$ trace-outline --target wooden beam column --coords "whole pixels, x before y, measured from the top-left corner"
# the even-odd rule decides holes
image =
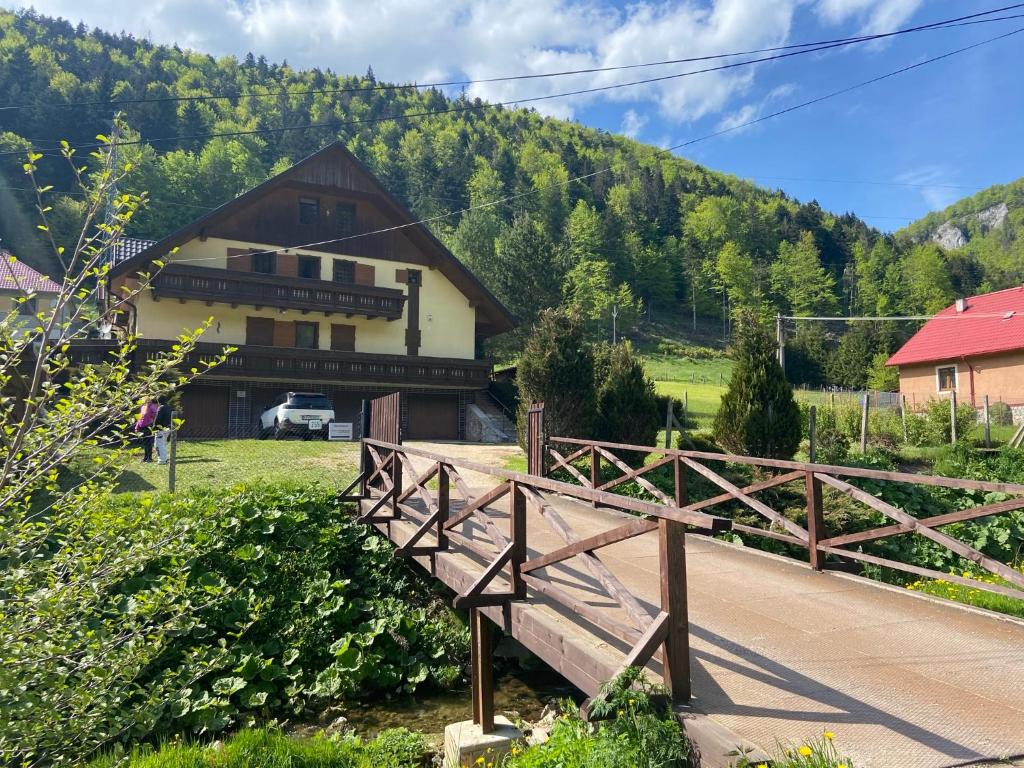
[[[448,465],[439,462],[437,466],[438,491],[437,498],[438,513],[437,532],[437,545],[439,550],[447,550],[449,542],[446,527],[450,513],[450,494]]]
[[[661,518],[659,522],[659,544],[661,607],[663,613],[667,615],[667,628],[663,650],[663,679],[674,703],[686,703],[691,697],[685,543],[685,524]]]
[[[526,584],[522,577],[522,566],[527,558],[527,541],[526,498],[517,482],[510,482],[510,530],[513,549],[511,557],[512,587],[516,599],[526,599]]]
[[[819,542],[827,537],[824,524],[822,500],[822,486],[821,481],[813,471],[807,471],[806,477],[807,519],[809,562],[812,568],[821,571],[824,565],[825,555],[819,548]]]
[[[493,672],[493,652],[490,622],[480,609],[474,608],[470,610],[473,722],[480,726],[482,733],[490,733],[494,731],[494,695]]]
[[[590,450],[591,470],[590,472],[591,486],[594,490],[599,489],[601,477],[601,458],[595,447],[591,446]],[[595,509],[598,505],[596,500],[591,503]]]
[[[394,491],[392,506],[394,518],[397,519],[400,515],[400,510],[399,497],[402,492],[402,464],[397,454],[393,454],[393,460],[391,465],[392,485],[393,493]]]

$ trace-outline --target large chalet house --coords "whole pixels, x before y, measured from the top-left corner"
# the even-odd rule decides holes
[[[195,355],[209,355],[229,344],[239,348],[224,362],[182,391],[183,437],[253,437],[259,415],[285,391],[322,392],[332,400],[337,420],[357,423],[362,399],[398,390],[404,392],[405,434],[411,438],[464,438],[466,409],[489,381],[491,365],[480,358],[481,341],[514,327],[510,312],[341,144],[335,142],[253,189],[156,242],[124,242],[109,275],[108,296],[143,272],[153,272],[151,284],[114,323],[140,333],[139,358],[169,345],[183,329],[194,329],[211,316],[214,320]],[[161,270],[153,266],[154,259],[166,262]]]

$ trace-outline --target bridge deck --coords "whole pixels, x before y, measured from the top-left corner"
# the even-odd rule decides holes
[[[1024,754],[1024,623],[1005,620],[842,574],[815,572],[803,564],[690,534],[686,542],[694,706],[739,735],[766,748],[833,730],[844,751],[862,768],[933,768]],[[484,610],[493,620],[584,691],[591,693],[620,667],[627,647],[564,608],[532,593],[529,601]],[[601,560],[654,613],[659,603],[658,536],[653,532],[601,549]],[[624,620],[620,610],[575,558],[548,568],[549,579],[578,599]],[[415,558],[456,591],[464,591],[483,570],[484,560],[453,547],[453,551]],[[580,535],[607,530],[626,518],[623,513],[548,494],[546,498]],[[530,556],[554,550],[564,544],[536,514],[527,515]],[[401,545],[418,526],[407,520],[376,526]],[[491,543],[481,526],[471,518],[458,529],[483,545]],[[486,510],[499,529],[507,532],[508,506],[500,502]],[[492,588],[499,592],[508,586],[499,581]],[[413,460],[422,469],[429,462]]]

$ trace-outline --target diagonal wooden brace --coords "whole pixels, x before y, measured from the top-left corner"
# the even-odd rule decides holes
[[[395,491],[392,489],[385,492],[373,505],[369,510],[358,518],[358,521],[365,523],[372,522],[372,518],[395,496]]]
[[[402,546],[396,549],[396,554],[400,556],[408,556],[410,552],[423,537],[428,532],[435,526],[441,514],[439,508],[431,514]],[[424,547],[417,547],[418,554],[423,554]],[[440,547],[433,547],[434,551]]]
[[[483,572],[465,593],[456,596],[453,601],[456,608],[465,608],[496,603],[481,603],[480,600],[500,600],[498,604],[515,598],[514,593],[484,593],[483,591],[496,577],[511,558],[513,551],[513,544],[509,543],[486,568]]]

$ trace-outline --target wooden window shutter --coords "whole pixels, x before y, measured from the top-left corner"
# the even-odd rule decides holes
[[[286,321],[274,320],[273,345],[281,347],[295,347],[295,325],[294,321]]]
[[[275,326],[273,318],[255,317],[246,317],[246,345],[271,346],[274,344],[274,336]]]
[[[331,324],[331,349],[337,351],[355,351],[355,340],[356,326],[344,324]]]
[[[371,286],[375,285],[375,266],[356,263],[355,268],[355,283],[361,285]]]
[[[249,249],[227,248],[227,270],[251,272],[251,255]]]
[[[281,276],[294,277],[298,277],[298,258],[296,254],[288,254],[278,252],[276,260],[276,274]]]

